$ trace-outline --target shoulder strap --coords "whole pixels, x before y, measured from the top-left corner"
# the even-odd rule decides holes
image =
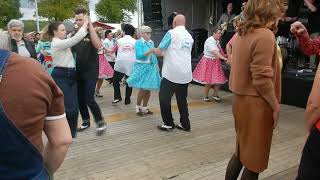
[[[4,73],[5,68],[9,58],[10,54],[10,52],[6,50],[0,49],[0,81],[1,83],[3,73]]]

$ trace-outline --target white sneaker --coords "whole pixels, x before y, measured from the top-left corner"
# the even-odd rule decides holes
[[[208,97],[204,97],[203,101],[208,102],[210,102],[210,99]]]
[[[221,102],[221,98],[218,96],[212,96],[212,99],[218,102]]]

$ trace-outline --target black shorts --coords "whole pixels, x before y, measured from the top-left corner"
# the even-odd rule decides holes
[[[299,167],[298,174],[296,180],[320,180],[320,131],[316,128],[314,128],[311,132],[308,138],[304,148]]]

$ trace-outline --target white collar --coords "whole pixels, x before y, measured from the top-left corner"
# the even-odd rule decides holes
[[[152,42],[151,38],[149,41],[147,41],[142,37],[141,36],[141,41],[144,43],[148,43]]]
[[[173,29],[186,29],[185,26],[181,25],[182,26],[178,26]]]

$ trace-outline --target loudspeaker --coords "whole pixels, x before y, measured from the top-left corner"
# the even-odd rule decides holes
[[[141,2],[143,2],[144,20],[145,24],[149,26],[153,29],[161,29],[163,25],[162,18],[162,13],[161,0],[144,0]]]
[[[198,58],[203,52],[204,48],[204,44],[206,40],[208,37],[208,31],[205,29],[195,29],[191,31],[191,34],[194,40],[194,42],[192,50],[192,58]]]

